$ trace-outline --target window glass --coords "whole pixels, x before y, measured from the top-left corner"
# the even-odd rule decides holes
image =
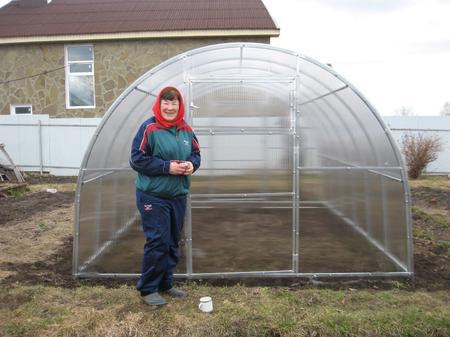
[[[93,106],[94,104],[93,78],[93,76],[70,76],[69,81],[69,96],[70,106]]]
[[[91,108],[95,107],[95,82],[94,73],[93,50],[93,45],[72,45],[66,47],[66,104],[67,108]]]
[[[70,71],[71,73],[78,72],[83,73],[87,72],[91,73],[92,71],[92,64],[88,64],[72,63],[74,64],[70,64]]]
[[[68,52],[68,60],[69,62],[78,61],[93,61],[93,47],[91,46],[70,46],[67,48]]]
[[[31,106],[16,106],[15,109],[15,114],[32,114],[32,110]]]
[[[32,114],[32,105],[28,104],[10,104],[10,114],[13,115],[19,114],[21,115]]]

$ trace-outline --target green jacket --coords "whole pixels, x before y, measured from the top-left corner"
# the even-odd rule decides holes
[[[170,161],[176,160],[183,161],[190,161],[193,165],[195,171],[199,168],[201,159],[198,141],[191,127],[186,122],[178,127],[173,126],[168,128],[164,127],[156,121],[155,117],[151,117],[142,124],[133,140],[130,161],[130,165],[138,174],[135,183],[137,188],[142,191],[155,196],[170,199],[189,194],[190,182],[190,177],[185,175],[169,175]]]

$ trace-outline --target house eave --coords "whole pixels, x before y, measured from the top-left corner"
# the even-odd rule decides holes
[[[200,30],[166,31],[138,32],[87,34],[56,35],[42,36],[10,37],[4,37],[0,38],[0,45],[51,42],[91,41],[106,40],[120,40],[143,39],[177,38],[210,37],[234,37],[243,36],[266,37],[278,37],[280,33],[279,29],[250,29],[246,30]]]

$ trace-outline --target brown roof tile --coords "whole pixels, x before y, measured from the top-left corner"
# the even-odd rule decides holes
[[[45,7],[31,8],[21,7],[16,3],[11,3],[0,9],[0,37],[25,37],[82,34],[134,32],[184,30],[246,30],[250,29],[267,30],[278,30],[261,0],[95,0],[54,0]]]

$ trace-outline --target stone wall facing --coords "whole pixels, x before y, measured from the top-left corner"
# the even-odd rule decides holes
[[[13,45],[0,45],[0,91],[0,114],[10,114],[10,104],[31,104],[33,108],[33,114],[47,114],[53,117],[102,117],[113,102],[131,83],[153,67],[174,56],[192,49],[208,45],[227,42],[250,42],[269,43],[269,38],[250,37],[246,38],[239,37],[235,38],[158,39],[151,40],[105,41],[93,42],[94,50],[95,95],[96,107],[91,109],[66,109],[65,77],[64,60],[64,43],[31,44]],[[92,43],[83,40],[80,44]]]

